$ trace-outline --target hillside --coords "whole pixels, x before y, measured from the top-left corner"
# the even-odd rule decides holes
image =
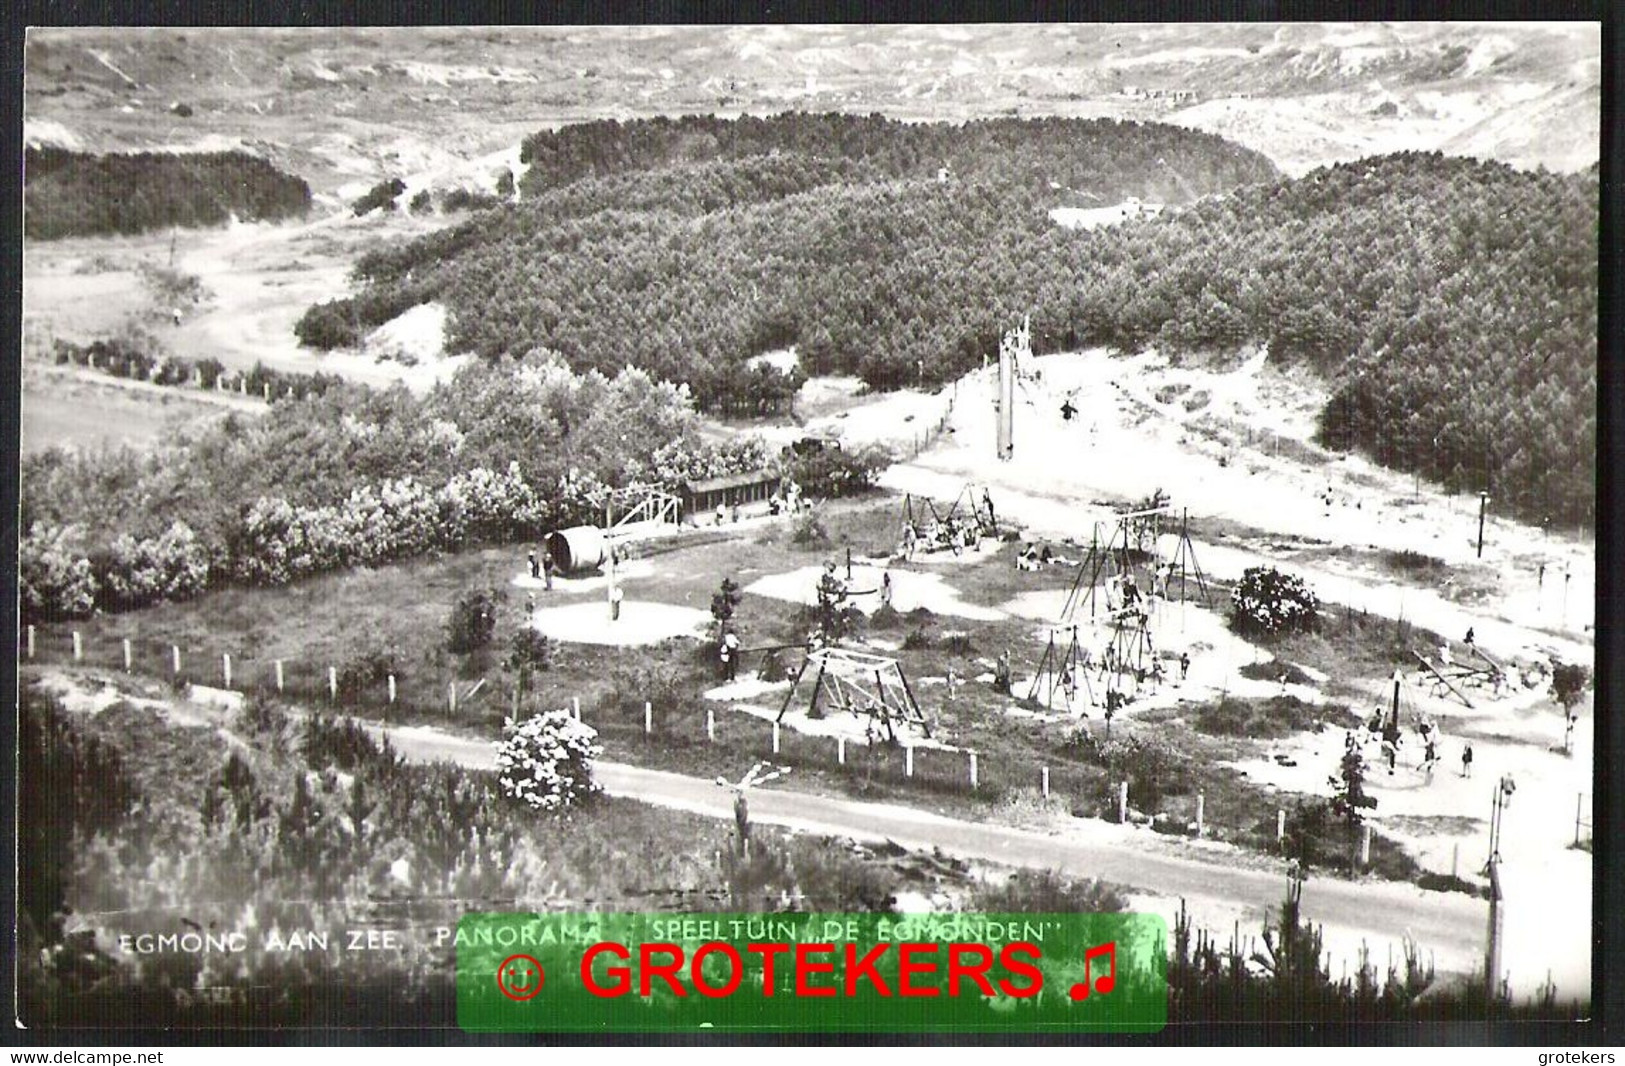
[[[312,206],[309,185],[255,156],[240,152],[170,154],[144,153],[93,155],[52,148],[30,148],[25,153],[25,235],[36,240],[91,235],[129,235],[167,228],[221,225],[234,218],[243,221],[276,221],[304,215]]]
[[[691,386],[702,405],[735,395],[741,362],[764,351],[796,344],[808,372],[856,373],[875,387],[945,381],[981,364],[1014,317],[1031,312],[1037,353],[1097,345],[1176,354],[1266,346],[1276,361],[1307,363],[1333,392],[1321,418],[1323,440],[1470,491],[1487,485],[1508,506],[1537,520],[1585,520],[1593,511],[1597,176],[1565,176],[1413,153],[1343,164],[1296,179],[1246,185],[1152,217],[1076,232],[1050,223],[1047,204],[1059,192],[990,172],[987,181],[838,180],[835,171],[814,171],[808,190],[773,199],[750,194],[725,209],[617,210],[614,198],[640,185],[603,177],[601,211],[564,218],[549,209],[573,185],[361,263],[360,274],[374,279],[353,311],[345,301],[314,308],[305,321],[382,320],[432,296],[452,309],[451,342],[489,356],[550,346],[580,367],[636,365]],[[1109,127],[1126,145],[1166,137],[1142,183],[1212,162],[1198,191],[1241,177],[1238,158],[1159,127]],[[1133,183],[1132,166],[1088,190],[1151,197],[1153,185]],[[790,163],[756,159],[734,164],[734,178]]]
[[[704,407],[735,400],[743,363],[764,351],[797,343],[807,372],[860,373],[872,386],[891,387],[921,378],[941,382],[980,362],[1009,314],[1029,305],[1037,281],[1016,251],[1037,243],[1050,226],[1047,211],[1062,203],[1192,199],[1276,176],[1266,159],[1214,137],[1174,127],[1098,120],[991,120],[959,127],[923,126],[876,118],[790,114],[767,120],[694,120],[585,125],[529,141],[530,186],[568,182],[452,229],[362,259],[356,273],[372,283],[356,298],[318,304],[299,325],[302,339],[324,348],[350,342],[354,328],[377,325],[415,304],[438,298],[450,307],[449,346],[489,356],[546,347],[560,351],[576,366],[610,370],[629,363],[689,385]],[[844,152],[836,164],[822,153]]]
[[[29,139],[84,151],[244,148],[308,180],[319,198],[352,198],[382,176],[456,170],[459,181],[491,181],[489,159],[536,129],[611,117],[622,120],[666,114],[772,114],[791,108],[955,122],[989,115],[1103,117],[1164,121],[1213,132],[1260,151],[1294,175],[1330,162],[1397,150],[1461,150],[1527,167],[1577,171],[1597,160],[1600,125],[1600,33],[1596,23],[1208,24],[1127,25],[657,26],[272,30],[230,29],[43,29],[30,31],[25,62]],[[1511,106],[1539,106],[1551,121],[1489,130],[1479,124]]]

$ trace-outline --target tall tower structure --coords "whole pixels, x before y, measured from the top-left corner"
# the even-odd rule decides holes
[[[1013,454],[1013,433],[1015,384],[1020,360],[1031,355],[1030,342],[1030,315],[1027,315],[1021,326],[1006,332],[1000,344],[996,401],[998,458],[1009,461]]]

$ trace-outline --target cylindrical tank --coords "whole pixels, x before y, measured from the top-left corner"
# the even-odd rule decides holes
[[[556,568],[566,574],[595,570],[604,564],[608,557],[607,543],[603,530],[594,526],[577,526],[549,533],[546,539],[546,549]]]

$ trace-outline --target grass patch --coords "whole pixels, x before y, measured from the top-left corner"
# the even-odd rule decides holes
[[[1204,704],[1193,713],[1187,713],[1186,718],[1198,731],[1214,735],[1263,739],[1275,739],[1303,732],[1321,732],[1325,727],[1350,728],[1360,725],[1358,716],[1345,705],[1312,705],[1293,696],[1282,695],[1263,700],[1228,696],[1214,703]]]

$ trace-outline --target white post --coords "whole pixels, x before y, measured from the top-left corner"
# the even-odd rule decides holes
[[[73,653],[73,657],[76,662],[81,661],[83,657],[82,648],[82,634],[75,629],[72,633]]]
[[[222,653],[222,657],[224,688],[230,690],[232,683],[232,679],[231,658],[229,653]]]
[[[1041,768],[1041,791],[1044,798],[1049,798],[1050,794],[1050,779],[1049,768],[1046,766]]]
[[[34,625],[30,624],[27,628],[27,656],[31,660],[35,657],[36,641],[36,630]]]
[[[780,727],[779,723],[775,721],[772,725],[772,749],[774,754],[780,754]]]
[[[846,761],[846,738],[843,736],[837,736],[837,754],[838,764],[844,765]]]
[[[265,402],[269,403],[271,398],[270,391],[270,385],[268,381],[263,384],[263,394]]]
[[[172,645],[172,662],[173,674],[178,677],[181,671],[181,652],[177,645]]]
[[[133,665],[133,652],[131,640],[126,638],[122,642],[123,646],[124,666],[127,673],[131,672]]]
[[[1278,809],[1277,830],[1277,840],[1278,846],[1284,842],[1285,823],[1286,817],[1284,809]]]
[[[1453,844],[1452,859],[1452,873],[1451,875],[1453,879],[1457,878],[1459,873],[1459,841]]]
[[[246,376],[244,376],[239,378],[239,394],[246,396]]]
[[[969,753],[969,766],[970,782],[973,789],[978,788],[979,784],[977,753],[973,751]]]
[[[395,675],[389,674],[387,679],[388,689],[388,702],[393,705],[396,702],[397,694],[397,683]]]
[[[275,660],[275,680],[277,689],[279,693],[284,691],[284,667],[283,660]]]
[[[1196,802],[1196,836],[1199,838],[1203,836],[1204,826],[1205,802],[1205,795],[1199,791]]]
[[[644,707],[644,730],[646,734],[652,733],[652,707],[651,702],[646,700]]]
[[[448,700],[449,712],[454,715],[456,711],[457,698],[456,691],[456,683],[453,681],[448,683]]]
[[[329,678],[330,697],[335,701],[337,700],[337,676],[336,667],[330,665],[328,674]]]
[[[572,698],[572,708],[573,716],[577,721],[581,721],[580,697],[576,696]]]
[[[912,778],[914,771],[914,757],[912,744],[905,746],[905,777]]]
[[[1361,865],[1362,869],[1368,868],[1370,863],[1370,855],[1372,839],[1372,828],[1369,823],[1363,826],[1363,831],[1361,849]]]
[[[715,720],[714,709],[708,708],[706,718],[706,730],[708,742],[715,743]]]
[[[1128,781],[1122,781],[1119,786],[1118,805],[1119,823],[1126,823],[1127,819]]]

